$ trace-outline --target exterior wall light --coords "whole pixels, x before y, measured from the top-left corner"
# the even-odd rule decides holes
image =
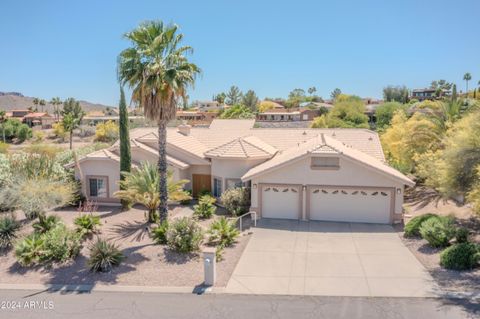
[[[253,188],[256,189],[257,189],[257,184],[253,184]]]
[[[397,190],[397,194],[401,194],[402,192],[401,188],[397,188],[396,192]]]

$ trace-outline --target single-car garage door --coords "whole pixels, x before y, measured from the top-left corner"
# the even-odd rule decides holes
[[[392,193],[390,189],[361,188],[344,188],[340,187],[336,188],[317,186],[309,186],[309,219],[314,220],[350,222],[377,223],[390,223],[391,219],[390,215],[391,209]]]
[[[262,204],[261,213],[263,218],[299,219],[300,215],[300,194],[298,185],[284,186],[275,186],[263,185],[261,188]]]

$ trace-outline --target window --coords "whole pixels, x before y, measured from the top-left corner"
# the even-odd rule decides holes
[[[94,178],[89,178],[89,196],[92,197],[97,197],[104,198],[108,197],[107,190],[107,178],[105,177],[98,177]]]
[[[241,180],[239,179],[226,179],[226,189],[237,188],[242,187],[243,185]]]
[[[311,168],[314,169],[339,169],[339,158],[337,157],[312,157],[311,162]]]
[[[222,183],[221,179],[215,178],[214,177],[213,184],[213,195],[216,197],[220,197],[222,193]]]

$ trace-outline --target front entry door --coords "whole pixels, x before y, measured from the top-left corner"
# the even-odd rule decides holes
[[[192,194],[195,198],[203,191],[207,191],[211,192],[211,175],[201,174],[192,174]]]

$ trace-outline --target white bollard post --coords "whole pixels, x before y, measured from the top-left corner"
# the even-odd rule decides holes
[[[216,279],[216,249],[213,247],[208,247],[203,250],[204,266],[204,285],[209,286],[214,286]]]

